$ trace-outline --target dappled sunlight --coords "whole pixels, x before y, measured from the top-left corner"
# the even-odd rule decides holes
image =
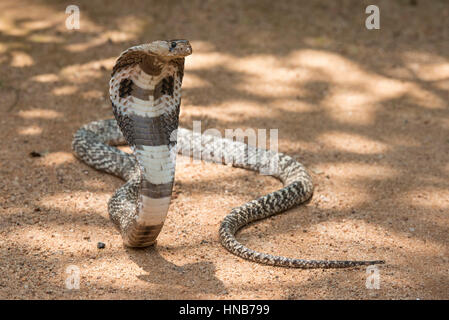
[[[321,51],[307,49],[294,52],[289,57],[290,64],[297,67],[305,67],[314,69],[324,74],[336,87],[331,90],[331,94],[328,95],[323,103],[331,112],[329,112],[331,116],[338,110],[352,110],[362,107],[365,112],[371,112],[372,116],[374,110],[370,109],[370,104],[374,104],[386,99],[396,98],[405,95],[409,95],[414,98],[419,100],[420,104],[427,108],[442,108],[444,101],[429,91],[412,82],[400,81],[387,78],[366,70],[361,66],[337,54]],[[356,89],[359,91],[354,93],[347,90],[348,86]],[[368,124],[367,119],[361,121]]]
[[[81,245],[79,239],[53,237],[54,242],[50,244],[43,239],[50,237],[46,233],[42,237],[42,241],[27,237],[17,237],[15,242],[10,241],[2,244],[0,253],[2,260],[12,255],[16,258],[2,268],[3,272],[13,272],[9,280],[19,284],[14,293],[8,293],[8,299],[22,297],[27,294],[36,299],[36,292],[48,299],[54,299],[54,294],[63,295],[69,299],[80,299],[80,294],[92,290],[98,291],[96,295],[91,298],[97,298],[122,290],[124,286],[114,284],[121,278],[132,284],[132,289],[135,285],[129,275],[129,269],[105,266],[109,261],[127,258],[125,254],[118,255],[116,251],[109,250],[107,255],[95,248],[93,243],[84,242],[89,245]],[[66,268],[74,265],[79,268],[81,277],[80,290],[70,290],[65,286],[68,274]],[[32,277],[28,272],[32,270]]]
[[[441,127],[444,128],[449,129],[449,118],[440,118],[442,119],[438,119],[441,124]]]
[[[449,78],[449,61],[444,63],[431,63],[423,65],[421,64],[417,66],[413,65],[413,67],[411,67],[416,75],[423,81],[438,81],[445,80]]]
[[[28,38],[31,42],[42,43],[61,43],[65,42],[65,39],[64,38],[60,36],[50,35],[46,35],[38,34],[40,35],[35,34],[28,37]]]
[[[212,68],[225,65],[230,61],[233,61],[233,57],[230,55],[218,52],[194,52],[196,53],[186,59],[185,65],[185,69],[193,71],[209,69]]]
[[[199,88],[203,88],[206,89],[206,88],[211,86],[210,82],[195,75],[190,73],[188,73],[184,76],[183,83],[183,89]]]
[[[381,226],[375,223],[368,223],[359,219],[345,219],[336,221],[328,221],[315,225],[309,230],[313,236],[315,232],[326,236],[337,242],[352,242],[360,237],[363,237],[363,246],[366,247],[363,259],[367,259],[369,256],[373,257],[373,252],[369,249],[374,246],[378,248],[384,248],[400,250],[402,254],[401,260],[405,259],[408,254],[414,254],[418,256],[425,256],[431,253],[437,256],[441,256],[441,251],[445,246],[440,242],[429,240],[424,241],[411,235],[414,234],[409,230],[414,230],[413,232],[418,232],[411,227],[409,223],[404,223],[393,231],[390,228]],[[394,261],[389,261],[389,263],[394,263]],[[391,239],[395,239],[393,242]]]
[[[104,2],[80,1],[81,29],[67,31],[65,5],[55,0],[4,0],[0,2],[0,91],[4,144],[0,158],[0,212],[0,254],[7,268],[0,284],[0,294],[21,298],[239,298],[419,298],[448,297],[444,279],[448,269],[449,153],[449,71],[447,11],[442,1],[411,6],[405,1],[380,0],[382,11],[390,16],[382,21],[382,29],[367,31],[363,25],[364,10],[356,0],[343,5],[318,0],[277,2],[261,0],[256,3],[224,1],[178,3],[153,1],[128,4],[115,0]],[[224,135],[225,129],[279,129],[279,149],[305,165],[314,181],[314,195],[308,203],[244,228],[236,235],[242,243],[260,251],[307,259],[383,259],[381,290],[365,290],[365,267],[346,270],[293,270],[263,266],[236,257],[221,247],[218,234],[221,221],[233,208],[283,186],[276,178],[220,164],[206,163],[178,155],[174,190],[168,216],[156,246],[142,251],[124,248],[120,234],[109,217],[107,204],[116,189],[125,183],[117,177],[92,169],[75,157],[70,145],[77,129],[90,121],[113,118],[108,95],[108,81],[117,56],[126,48],[156,39],[189,39],[194,51],[185,61],[180,125],[191,129],[194,121],[201,121],[202,131],[215,128]],[[81,268],[82,289],[75,294],[64,289],[65,267],[73,263]],[[105,249],[97,249],[97,241],[107,244]]]
[[[423,257],[430,257],[428,256],[439,257],[444,256],[446,250],[447,252],[446,244],[439,241],[434,241],[430,239],[421,239],[413,234],[416,230],[411,232],[415,229],[406,225],[402,226],[402,230],[396,231],[385,230],[385,234],[388,235],[388,239],[386,236],[377,245],[385,247],[390,250],[395,249],[401,251],[401,256],[397,257],[395,263],[403,263],[412,257],[417,260]]]
[[[449,78],[449,63],[448,59],[438,55],[427,52],[419,51],[407,51],[402,53],[402,57],[404,64],[413,74],[417,78],[423,81],[435,81],[444,80]]]
[[[263,80],[271,79],[275,85],[277,81],[285,82],[295,79],[296,75],[295,71],[290,68],[285,68],[282,63],[282,61],[272,55],[253,55],[249,56],[239,57],[234,57],[234,60],[227,61],[227,67],[235,71],[247,73],[249,75],[256,76],[261,76]]]
[[[19,116],[25,119],[54,119],[62,117],[62,113],[53,110],[45,109],[33,109],[29,110],[22,110],[18,112]]]
[[[144,17],[140,17],[135,14],[130,14],[126,15],[122,15],[115,20],[118,29],[117,32],[112,34],[111,40],[114,41],[123,42],[123,37],[126,37],[126,39],[134,39],[136,38],[145,31],[145,27],[151,27],[151,24],[154,23],[154,18],[150,15]]]
[[[417,207],[421,207],[426,209],[441,210],[449,210],[449,190],[443,187],[444,188],[433,187],[429,186],[425,186],[420,188],[419,190],[412,190],[404,193],[398,200],[404,204],[412,205]],[[448,222],[449,217],[447,217],[444,222]]]
[[[110,69],[115,62],[116,58],[107,58],[109,59],[104,59],[93,61],[88,62],[84,64],[74,64],[63,68],[60,72],[60,76],[64,78],[67,81],[78,84],[83,83],[95,81],[99,78],[102,77],[103,73],[101,69],[102,67]]]
[[[194,49],[195,47],[195,53],[196,51],[204,53],[209,52],[216,52],[218,51],[214,43],[210,41],[196,40],[194,39],[188,42],[192,43],[191,44]]]
[[[111,186],[110,185],[103,181],[96,179],[85,179],[83,182],[84,185],[87,189],[92,190],[98,190],[107,189]]]
[[[403,148],[418,148],[422,146],[422,142],[420,141],[416,138],[406,134],[402,134],[397,133],[389,135],[388,140],[389,144],[396,147]]]
[[[12,67],[15,67],[20,68],[32,66],[34,64],[34,60],[28,53],[20,51],[11,51],[10,53],[12,57],[11,64]]]
[[[343,179],[349,183],[353,180],[357,181],[361,181],[363,179],[376,180],[393,179],[401,174],[397,170],[388,166],[371,163],[367,164],[360,163],[354,162],[341,162],[335,163],[321,163],[320,166],[325,169],[326,173],[330,174],[337,179]]]
[[[449,79],[447,80],[442,80],[435,83],[434,82],[435,87],[441,90],[444,90],[449,92]]]
[[[268,114],[273,113],[266,109],[266,107],[260,105],[249,100],[229,100],[224,103],[215,105],[215,106],[208,107],[207,117],[213,119],[215,118],[221,121],[225,121],[229,123],[229,126],[232,126],[232,122],[236,120],[247,119],[251,118],[252,115],[262,112]],[[182,111],[182,115],[185,117],[202,117],[202,123],[207,125],[207,120],[203,119],[205,114],[204,109],[200,106],[193,106],[189,108]],[[193,124],[189,123],[188,125],[190,126]],[[204,126],[202,129],[206,129]]]
[[[27,3],[26,9],[23,8],[23,4],[18,1],[13,4],[1,1],[0,8],[3,17],[0,20],[0,32],[6,35],[20,37],[29,35],[30,33],[43,30],[48,29],[64,22],[65,13],[47,6],[38,5],[35,3]]]
[[[223,173],[225,172],[231,176],[226,179],[233,180],[232,176],[238,176],[243,173],[244,175],[248,175],[252,174],[243,169],[237,168],[220,164],[216,164],[212,162],[204,162],[201,160],[191,158],[187,156],[183,156],[182,153],[177,156],[177,172],[180,173],[178,181],[182,184],[187,183],[192,183],[192,179],[197,180],[206,181],[204,182],[213,181],[218,181],[223,179]],[[272,179],[275,181],[277,181],[269,176],[263,176],[262,179]]]
[[[319,140],[327,146],[333,149],[342,151],[349,152],[356,154],[378,154],[386,152],[391,148],[388,145],[388,144],[365,137],[361,135],[353,133],[333,132],[328,132],[320,135]]]
[[[330,191],[326,192],[320,192],[319,196],[315,195],[316,199],[316,203],[319,203],[320,210],[327,210],[331,211],[335,209],[335,203],[341,203],[343,202],[355,207],[362,207],[374,200],[372,192],[371,192],[365,188],[361,188],[353,183],[340,183],[345,186],[345,190],[344,194],[335,194]],[[347,197],[343,200],[341,200],[343,195]],[[352,198],[346,198],[350,196]]]
[[[71,95],[77,92],[79,87],[71,85],[67,85],[65,86],[57,87],[52,90],[52,93],[56,96]]]
[[[44,196],[37,202],[42,208],[47,209],[65,211],[70,210],[75,215],[85,215],[87,210],[91,213],[100,214],[98,215],[104,214],[107,216],[106,204],[111,195],[110,192],[103,192],[97,191],[94,193],[87,191],[75,191],[77,192],[65,193],[67,192]],[[74,203],[73,199],[75,197],[79,200]]]
[[[239,86],[239,90],[262,97],[278,98],[287,97],[295,98],[305,96],[308,92],[306,89],[296,84],[310,80],[310,73],[305,70],[287,67],[283,62],[287,59],[279,59],[272,55],[252,55],[254,56],[240,58],[236,57],[232,59],[228,58],[225,65],[229,69],[235,72],[246,74],[245,81]]]
[[[427,109],[447,109],[447,101],[439,97],[435,94],[427,90],[425,90],[418,86],[411,85],[407,93],[410,95],[410,102],[421,106]]]
[[[42,164],[43,166],[52,167],[59,166],[65,164],[74,162],[75,160],[72,153],[70,152],[65,152],[59,151],[57,152],[51,152],[45,155],[45,156],[42,160]]]
[[[109,41],[118,42],[123,42],[133,40],[135,39],[135,36],[124,32],[114,31],[106,31],[95,37],[85,42],[79,43],[75,43],[66,45],[65,48],[67,51],[75,53],[84,51],[104,44]]]
[[[30,46],[25,43],[13,41],[13,42],[4,43],[0,43],[0,53],[3,54],[7,53],[10,51],[16,51],[21,52],[29,50]]]
[[[313,234],[318,233],[339,241],[353,241],[362,235],[364,239],[363,243],[365,246],[382,245],[382,240],[374,235],[383,234],[389,230],[374,223],[370,223],[359,219],[352,219],[348,218],[340,220],[334,220],[322,222],[314,225],[308,230]]]
[[[58,75],[53,73],[48,73],[50,74],[43,74],[37,75],[31,78],[31,80],[38,82],[44,83],[55,82],[59,81],[60,79]]]
[[[32,31],[47,29],[53,27],[59,21],[50,15],[50,17],[46,17],[46,19],[33,20],[27,21],[20,23],[21,29]]]
[[[334,89],[331,94],[332,98],[327,98],[323,103],[326,107],[327,110],[331,110],[330,115],[332,119],[344,124],[350,124],[359,126],[362,125],[371,125],[375,123],[375,115],[378,108],[373,104],[371,99],[365,94],[359,92],[346,89]]]
[[[50,245],[46,245],[45,241],[48,237],[48,231],[39,226],[35,225],[36,226],[28,226],[22,230],[11,235],[11,240],[15,241],[19,243],[26,243],[33,249],[38,249],[47,251],[50,255],[55,254],[62,245],[58,248]],[[78,240],[73,231],[73,225],[68,225],[64,227],[64,231],[60,230],[52,233],[52,237],[60,243],[64,242],[64,246],[66,250],[70,245],[71,242]]]
[[[68,223],[63,226],[59,226],[54,230],[50,231],[45,227],[35,225],[33,226],[27,226],[21,230],[10,234],[10,240],[19,243],[27,244],[29,251],[45,251],[47,255],[60,257],[62,259],[66,259],[70,257],[78,256],[77,258],[89,260],[92,256],[101,257],[101,253],[97,249],[95,240],[99,240],[95,234],[95,231],[88,231],[86,226],[80,226],[75,223]],[[108,254],[109,258],[113,257],[117,254],[123,254],[120,250],[121,244],[114,250],[109,250]],[[75,231],[79,231],[80,227],[85,233],[85,238],[89,237],[89,242],[78,235]],[[49,235],[54,242],[50,243],[47,242]],[[109,240],[120,240],[118,235]]]
[[[215,52],[198,52],[186,61],[188,66],[192,71],[218,67],[247,75],[237,87],[239,91],[265,98],[285,98],[274,105],[282,109],[290,101],[300,100],[308,98],[309,91],[304,85],[311,81],[330,81],[331,86],[325,93],[322,101],[317,104],[327,110],[330,117],[342,123],[361,125],[371,125],[375,123],[380,101],[408,96],[412,99],[417,100],[424,108],[439,109],[444,108],[445,102],[434,94],[411,81],[407,82],[392,79],[367,71],[357,64],[337,54],[316,50],[304,49],[292,53],[285,58],[280,59],[270,55],[255,55],[247,57],[236,57]]]
[[[92,99],[100,99],[104,98],[104,91],[96,90],[90,90],[83,92],[81,95],[83,98],[87,100]]]
[[[8,46],[6,44],[0,43],[0,54],[1,54],[5,53],[8,49]],[[3,61],[2,62],[3,64]]]
[[[19,128],[18,129],[18,133],[21,135],[38,135],[42,133],[42,128],[38,126],[27,126],[29,127]]]
[[[5,34],[11,36],[23,36],[27,35],[30,31],[29,29],[24,28],[20,28],[20,27],[15,25],[14,20],[6,18],[3,14],[1,21],[0,19],[0,31]]]
[[[333,44],[334,44],[334,40],[324,35],[316,37],[304,37],[303,42],[307,45],[313,47],[320,47],[324,48],[329,47]]]
[[[317,106],[313,103],[302,101],[297,99],[279,98],[274,101],[269,105],[274,107],[279,110],[280,114],[282,114],[282,111],[287,111],[301,114],[302,113],[307,114],[305,113],[310,113],[316,111],[317,111]]]
[[[336,85],[350,85],[354,88],[359,88],[363,93],[363,90],[369,93],[376,93],[382,95],[374,98],[379,100],[383,98],[399,96],[404,91],[403,84],[399,81],[389,79],[368,71],[358,64],[346,58],[341,55],[326,51],[318,50],[305,49],[303,50],[297,50],[291,53],[288,57],[289,65],[293,67],[307,68],[321,72],[328,80]]]

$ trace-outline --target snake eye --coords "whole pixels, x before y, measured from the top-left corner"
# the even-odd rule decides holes
[[[175,48],[177,44],[175,41],[172,41],[170,45],[172,47],[170,48]]]

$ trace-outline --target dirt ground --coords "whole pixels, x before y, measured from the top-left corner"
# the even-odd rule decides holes
[[[1,0],[0,7],[0,98],[2,151],[0,157],[0,299],[409,299],[449,299],[449,2],[441,0],[413,1],[264,1],[111,1]],[[310,169],[316,188],[312,202],[252,225],[239,232],[238,239],[249,247],[269,253],[309,259],[384,259],[387,263],[379,267],[380,289],[366,289],[366,268],[339,270],[299,270],[265,266],[242,260],[223,249],[218,240],[219,223],[232,208],[282,186],[275,179],[231,167],[191,162],[180,157],[177,165],[175,197],[156,247],[142,250],[124,249],[120,235],[108,217],[106,202],[123,181],[92,169],[75,159],[71,151],[72,135],[83,123],[113,117],[107,93],[111,67],[119,53],[130,46],[158,39],[190,39],[195,54],[186,59],[181,125],[191,128],[193,120],[202,120],[203,129],[279,128],[279,150],[294,156]],[[366,6],[375,2],[381,8],[380,30],[365,29]],[[80,7],[80,30],[65,29],[65,7],[72,2]],[[80,272],[80,290],[68,290],[65,284],[68,266],[76,266]],[[107,244],[105,249],[97,249],[98,241]]]

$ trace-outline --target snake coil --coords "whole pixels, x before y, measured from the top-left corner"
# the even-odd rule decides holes
[[[118,176],[126,181],[109,200],[108,209],[110,217],[121,232],[125,245],[132,247],[146,247],[154,244],[161,230],[169,207],[175,174],[176,152],[181,151],[206,161],[217,161],[217,157],[225,162],[232,158],[232,166],[259,172],[266,169],[268,163],[273,170],[271,174],[282,182],[284,187],[234,209],[225,218],[221,224],[219,234],[222,245],[228,250],[238,256],[248,260],[269,265],[298,268],[340,268],[385,263],[381,261],[333,261],[294,259],[257,252],[236,241],[235,235],[238,230],[249,223],[283,212],[310,199],[313,193],[313,182],[303,165],[288,155],[254,147],[240,142],[197,133],[178,127],[178,123],[181,100],[181,88],[184,71],[184,58],[193,52],[187,40],[158,41],[129,48],[120,55],[113,68],[109,91],[115,119],[97,121],[84,125],[75,133],[72,146],[77,157],[93,168]],[[129,144],[133,154],[127,154],[114,146]]]

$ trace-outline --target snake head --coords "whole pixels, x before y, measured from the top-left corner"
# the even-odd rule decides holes
[[[154,41],[146,45],[147,49],[150,54],[156,55],[160,58],[165,60],[169,60],[177,58],[182,58],[192,54],[192,48],[188,40],[157,40],[159,41]]]
[[[174,62],[178,65],[178,70],[182,75],[182,71],[184,63],[184,58],[192,53],[192,48],[188,40],[158,40],[152,42],[131,47],[121,53],[113,68],[111,76],[113,77],[120,70],[124,68],[138,64],[148,75],[159,75],[164,64]]]

